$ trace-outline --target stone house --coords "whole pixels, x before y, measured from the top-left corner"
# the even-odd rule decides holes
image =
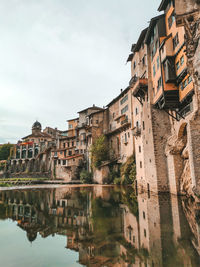
[[[130,156],[134,154],[134,144],[132,132],[133,120],[132,113],[133,115],[133,105],[132,101],[133,99],[131,93],[130,87],[125,88],[127,89],[121,90],[120,94],[107,105],[108,111],[108,127],[106,133],[106,135],[108,138],[110,150],[110,159],[116,159],[120,164],[125,162]]]
[[[56,149],[52,150],[52,176],[55,178],[64,179],[64,180],[69,182],[72,180],[76,180],[78,175],[78,169],[83,163],[84,159],[84,155],[77,148],[77,143],[76,128],[79,122],[79,118],[74,118],[76,119],[68,120],[68,130],[61,133],[61,135],[59,139],[58,140]]]
[[[8,168],[9,175],[14,175],[15,173],[19,173],[21,175],[33,174],[34,177],[35,173],[42,174],[46,173],[47,176],[51,177],[51,151],[56,145],[56,139],[60,134],[59,130],[48,127],[42,131],[42,126],[37,120],[33,125],[31,134],[22,138],[22,141],[20,141],[16,144],[11,152],[10,161]]]

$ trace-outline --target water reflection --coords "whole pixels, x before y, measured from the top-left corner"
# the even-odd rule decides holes
[[[9,218],[17,222],[17,226],[26,231],[27,237],[30,242],[34,242],[39,235],[44,238],[56,234],[66,236],[66,248],[79,252],[79,263],[86,266],[192,266],[199,266],[200,260],[200,226],[199,221],[200,213],[197,204],[190,200],[181,199],[175,196],[163,195],[151,195],[142,194],[135,196],[131,188],[107,187],[96,186],[87,188],[63,188],[35,190],[22,190],[6,191],[0,192],[0,219],[4,220]]]

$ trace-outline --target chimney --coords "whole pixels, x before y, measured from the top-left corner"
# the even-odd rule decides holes
[[[121,91],[122,94],[123,89],[119,90]]]

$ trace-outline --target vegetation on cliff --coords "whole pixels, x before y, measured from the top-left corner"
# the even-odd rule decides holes
[[[89,172],[85,169],[83,169],[80,173],[80,179],[81,183],[86,184],[91,184],[92,182],[92,173]]]
[[[136,167],[135,158],[134,155],[130,156],[124,164],[123,163],[120,169],[120,177],[115,177],[114,179],[114,183],[117,184],[126,185],[130,184],[134,184],[136,177]]]
[[[107,140],[105,136],[106,135],[100,135],[102,136],[98,137],[94,143],[91,148],[91,153],[92,167],[95,168],[99,168],[103,161],[107,161],[109,158],[109,148]]]

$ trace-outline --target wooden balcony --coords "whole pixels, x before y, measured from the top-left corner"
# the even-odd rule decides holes
[[[133,136],[137,137],[141,135],[141,127],[137,127],[139,126],[135,127],[132,129],[132,132]]]
[[[131,86],[132,88],[132,92],[133,96],[137,98],[138,97],[142,98],[143,100],[146,93],[147,93],[148,85],[148,79],[144,78],[145,79],[138,78],[138,79],[134,81],[134,84],[133,82]]]

